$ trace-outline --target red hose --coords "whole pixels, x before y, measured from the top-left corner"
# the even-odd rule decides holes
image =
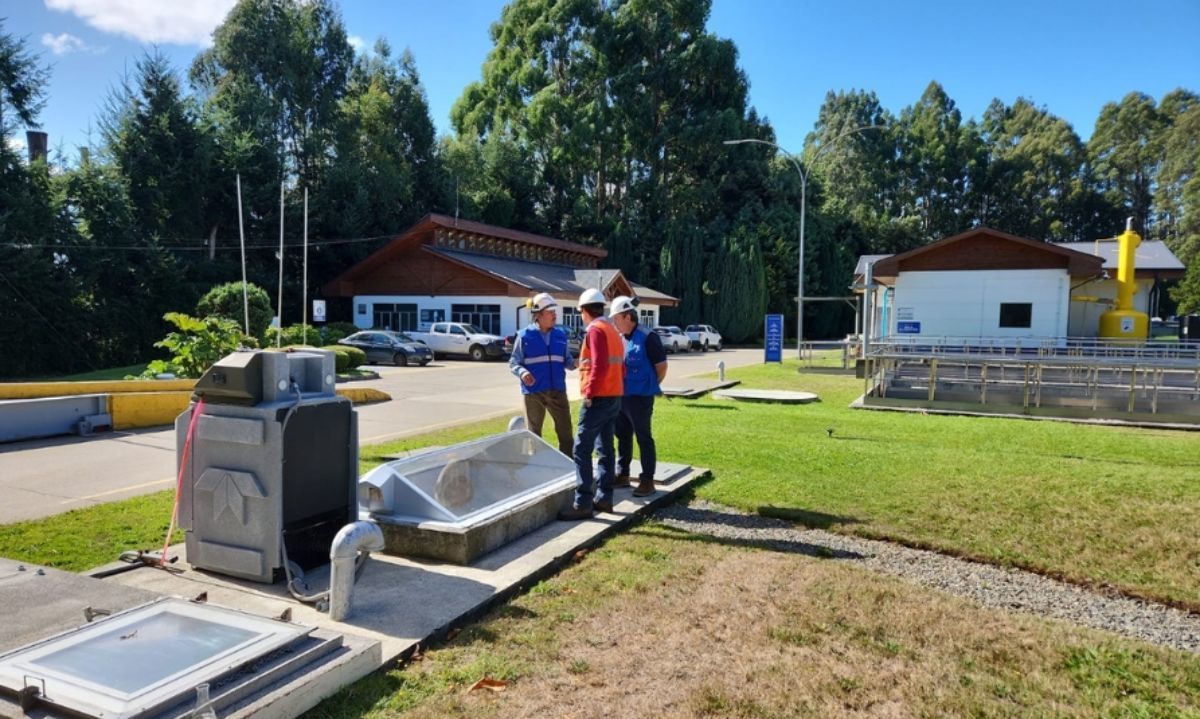
[[[159,567],[165,567],[169,544],[177,522],[182,483],[198,418],[202,412],[204,405],[203,397],[199,397],[191,416],[179,467],[175,495],[170,524],[165,539],[159,562]]]

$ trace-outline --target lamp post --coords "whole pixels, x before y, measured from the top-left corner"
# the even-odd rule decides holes
[[[750,143],[767,145],[784,154],[793,164],[801,180],[801,193],[799,234],[797,310],[797,357],[802,360],[804,292],[804,258],[807,173],[795,157],[780,146],[773,142],[757,139],[724,140],[723,145],[734,145]],[[823,151],[845,137],[872,129],[885,129],[883,125],[870,125],[857,127],[840,134],[819,147],[810,159],[814,160]]]

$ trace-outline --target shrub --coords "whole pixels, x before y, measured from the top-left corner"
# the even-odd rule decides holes
[[[307,325],[307,337],[305,337],[305,327],[301,325],[293,325],[282,329],[282,345],[289,346],[317,346],[322,340],[319,330],[311,325]],[[276,344],[279,330],[269,327],[265,334],[266,345],[273,348]],[[325,343],[331,342],[326,338]]]
[[[335,353],[336,370],[339,373],[344,373],[356,367],[366,363],[366,354],[360,349],[344,345],[335,345],[324,346],[321,349],[332,351]]]
[[[331,344],[361,330],[350,322],[332,322],[324,325],[320,328],[321,332],[322,341],[327,344]]]
[[[232,320],[213,316],[197,318],[181,313],[167,313],[163,318],[178,329],[154,345],[168,350],[172,355],[169,360],[153,360],[142,375],[151,378],[158,374],[168,372],[184,378],[198,378],[215,362],[242,346],[244,338],[239,324]]]
[[[243,284],[239,282],[231,282],[214,287],[200,299],[195,309],[199,316],[215,316],[232,320],[239,328],[243,325],[245,313],[243,303]],[[247,285],[248,291],[250,334],[255,337],[263,337],[274,316],[269,295],[264,289],[251,283]]]

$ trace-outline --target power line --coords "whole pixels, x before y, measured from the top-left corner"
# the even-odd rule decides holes
[[[103,245],[99,244],[79,245],[21,243],[8,242],[0,245],[0,247],[21,250],[88,250],[121,251],[148,251],[161,250],[179,252],[208,252],[208,239],[196,239],[195,242],[203,242],[204,246],[184,245]],[[350,238],[310,241],[308,246],[339,245],[378,241],[397,237],[393,234],[362,238]],[[261,244],[259,245],[247,245],[245,249],[278,250],[279,244]],[[217,246],[216,251],[238,250],[237,246]],[[302,243],[285,243],[285,249],[293,247],[298,248],[302,247]]]

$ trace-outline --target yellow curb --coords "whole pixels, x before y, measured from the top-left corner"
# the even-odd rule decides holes
[[[67,382],[36,382],[0,383],[0,400],[15,399],[24,399],[94,394],[149,393],[191,390],[195,386],[196,379],[177,379],[175,380],[122,380]]]
[[[391,396],[386,393],[376,389],[368,388],[340,388],[336,390],[338,395],[348,398],[356,405],[387,401],[392,400]]]
[[[109,395],[109,409],[115,430],[151,427],[173,424],[177,416],[188,407],[192,394],[191,390],[180,391],[129,393],[118,393]]]

